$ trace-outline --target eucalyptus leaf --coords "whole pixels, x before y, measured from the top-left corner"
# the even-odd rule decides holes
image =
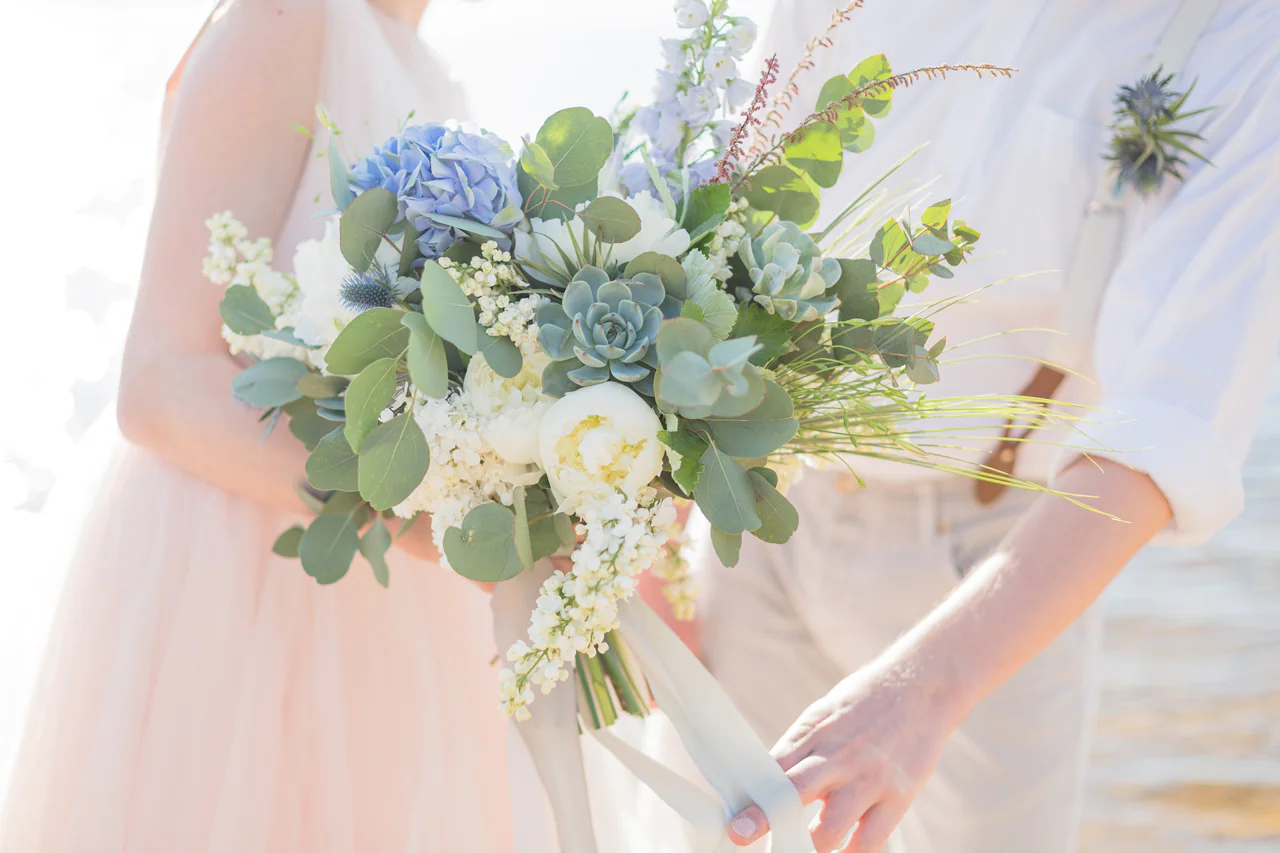
[[[340,249],[344,258],[358,272],[363,272],[369,268],[380,243],[391,229],[399,215],[398,202],[395,195],[385,188],[375,187],[357,196],[343,212],[339,222]]]
[[[513,530],[515,549],[523,567],[527,570],[532,570],[534,561],[532,540],[530,536],[528,512],[525,497],[525,490],[523,486],[516,486],[513,497],[513,507],[514,511]]]
[[[403,502],[423,480],[428,469],[429,458],[426,440],[411,413],[405,413],[377,426],[364,441],[359,457],[358,480],[360,493],[375,510],[389,509]]]
[[[751,470],[748,475],[757,497],[756,509],[761,519],[760,527],[751,532],[759,539],[774,544],[782,544],[788,541],[798,528],[800,519],[796,508],[776,489],[776,485],[755,470]]]
[[[772,486],[776,488],[779,482],[777,472],[767,467],[760,466],[749,469],[749,473],[755,473],[762,477]]]
[[[612,127],[606,119],[595,116],[590,110],[582,107],[559,110],[547,119],[536,134],[535,141],[545,152],[553,168],[555,182],[561,187],[577,186],[594,180],[612,152],[614,143]]]
[[[706,327],[696,321],[685,318],[679,318],[662,323],[657,339],[657,351],[660,363],[667,364],[679,354],[687,351],[705,356],[716,343],[714,336]]]
[[[467,513],[460,528],[448,528],[443,538],[443,546],[450,565],[459,575],[478,582],[500,582],[515,577],[524,569],[516,549],[514,529],[515,513],[509,508],[497,503],[487,503],[476,507]]]
[[[553,190],[557,189],[558,185],[555,181],[555,167],[547,153],[537,142],[526,139],[520,158],[520,165],[529,176],[548,189]]]
[[[854,88],[860,88],[874,82],[888,79],[893,73],[885,54],[877,54],[862,60],[848,75],[849,81]],[[873,97],[865,97],[862,102],[862,107],[866,115],[879,119],[888,115],[892,106],[893,90],[886,87],[883,91],[879,92]]]
[[[944,255],[955,248],[951,242],[939,238],[927,232],[916,235],[912,242],[912,249],[919,254],[924,256],[939,255]]]
[[[398,278],[410,277],[413,271],[415,263],[421,256],[421,252],[417,242],[419,235],[418,229],[410,221],[406,221],[404,236],[401,245],[401,256],[398,268]]]
[[[742,533],[728,534],[712,527],[710,533],[711,542],[717,557],[724,566],[731,568],[738,564],[742,539]]]
[[[384,588],[389,587],[389,567],[386,560],[386,554],[392,543],[390,532],[379,516],[359,540],[359,551],[369,563],[374,572],[375,578]]]
[[[598,182],[594,177],[580,185],[572,186],[565,186],[552,190],[543,187],[522,168],[517,167],[517,185],[522,197],[526,200],[525,212],[528,217],[549,220],[565,220],[572,217],[578,205],[597,198],[598,190]]]
[[[346,421],[344,433],[352,449],[358,453],[365,439],[378,424],[381,413],[391,404],[396,392],[398,359],[384,358],[371,363],[352,380],[344,398]]]
[[[468,354],[477,353],[480,332],[472,304],[457,282],[435,261],[428,260],[423,267],[421,285],[423,296],[422,309],[424,317],[435,333]]]
[[[631,206],[621,199],[604,195],[594,200],[579,214],[589,231],[604,243],[614,244],[623,243],[635,237],[641,231],[641,221],[639,216]]]
[[[279,357],[257,362],[239,374],[232,382],[232,393],[238,399],[252,406],[266,408],[282,406],[301,398],[302,394],[297,388],[298,381],[311,371],[308,366],[292,358]]]
[[[880,317],[880,307],[878,297],[879,283],[877,265],[871,259],[840,259],[841,275],[834,288],[840,301],[839,310],[839,319],[843,321],[853,319],[871,321]]]
[[[335,430],[335,424],[319,415],[315,403],[310,399],[305,397],[283,406],[284,413],[289,417],[289,431],[304,444],[309,451],[314,449],[324,437]]]
[[[774,212],[781,219],[795,222],[802,228],[808,228],[816,218],[820,207],[817,187],[809,182],[793,168],[784,164],[774,164],[755,172],[750,178],[750,184],[744,195],[750,205],[758,211]]]
[[[933,231],[939,236],[945,238],[948,232],[948,218],[950,214],[952,203],[950,199],[945,199],[929,206],[921,216],[922,223]]]
[[[219,312],[223,321],[233,333],[245,336],[257,335],[275,328],[275,318],[267,304],[252,287],[245,285],[233,285],[228,288],[219,304]]]
[[[465,218],[432,212],[423,214],[427,218],[439,225],[454,228],[467,233],[495,240],[507,240],[509,235],[487,224]]]
[[[627,264],[624,274],[629,279],[640,273],[651,273],[657,275],[662,281],[667,294],[678,299],[687,299],[687,274],[679,262],[671,256],[651,251],[640,254]]]
[[[329,512],[316,517],[302,535],[299,545],[299,554],[304,570],[320,584],[332,584],[346,575],[359,546],[359,529],[367,515],[367,507],[358,500],[341,502],[342,511]],[[343,497],[339,495],[330,500],[330,504]]]
[[[399,358],[407,349],[410,331],[402,325],[401,319],[406,313],[396,308],[375,308],[360,313],[341,331],[325,356],[326,367],[330,373],[342,376],[355,376],[373,362],[383,358]]]
[[[416,389],[431,398],[443,399],[448,393],[448,372],[444,341],[432,331],[424,316],[416,313],[407,313],[401,319],[402,324],[410,330],[410,337],[406,359],[411,381]]]
[[[328,147],[327,156],[330,173],[331,195],[339,211],[345,211],[349,206],[354,198],[350,185],[350,178],[346,165],[341,156],[338,148],[336,134],[331,134]]]
[[[844,153],[840,131],[835,124],[825,121],[805,125],[797,132],[801,135],[797,141],[787,143],[782,151],[788,165],[806,173],[819,187],[828,188],[835,186],[842,170]]]
[[[487,363],[498,375],[504,378],[513,378],[518,375],[523,365],[523,357],[518,347],[508,338],[504,336],[493,336],[483,332],[480,336],[480,348]]]
[[[762,524],[756,510],[756,496],[746,471],[739,462],[718,449],[715,444],[711,444],[704,453],[701,462],[704,468],[695,490],[694,497],[699,507],[713,527],[727,534],[736,534],[757,529]]]
[[[799,425],[794,416],[793,403],[786,390],[776,383],[765,380],[766,391],[763,401],[753,409],[739,416],[731,418],[706,418],[705,422],[714,442],[723,452],[733,456],[747,458],[764,457],[782,447],[795,436]]]
[[[300,525],[294,525],[279,535],[272,546],[272,552],[279,556],[290,559],[298,559],[300,542],[305,529]]]
[[[658,394],[664,402],[677,407],[712,406],[724,391],[723,384],[706,358],[693,351],[682,351],[661,365],[661,380],[658,386]]]
[[[311,372],[299,379],[297,385],[298,390],[307,397],[314,398],[324,398],[337,397],[348,386],[348,380],[342,377],[322,374],[317,372]]]
[[[305,470],[308,481],[314,488],[327,491],[331,490],[353,492],[358,489],[358,457],[349,444],[342,430],[334,430],[319,442],[306,461]]]

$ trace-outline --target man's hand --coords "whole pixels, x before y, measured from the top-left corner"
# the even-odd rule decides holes
[[[805,711],[773,749],[773,753],[799,791],[803,804],[822,801],[821,812],[809,828],[817,852],[874,853],[880,851],[935,767],[944,742],[959,721],[948,700],[896,668],[876,663],[845,679]],[[754,805],[732,821],[730,837],[738,845],[750,844],[769,830],[763,812]],[[853,836],[844,847],[840,846],[852,830]]]

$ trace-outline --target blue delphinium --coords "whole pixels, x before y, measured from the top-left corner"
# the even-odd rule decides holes
[[[510,146],[494,135],[483,131],[475,134],[439,124],[412,125],[380,145],[351,170],[351,185],[357,193],[376,187],[386,188],[398,197],[401,216],[417,229],[419,248],[425,257],[436,258],[462,237],[459,230],[432,218],[433,214],[474,220],[509,232],[520,219],[521,196],[517,187],[515,164]]]

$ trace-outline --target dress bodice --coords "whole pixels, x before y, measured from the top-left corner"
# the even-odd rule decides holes
[[[339,130],[339,149],[348,160],[358,159],[406,123],[465,118],[465,102],[459,86],[450,79],[444,67],[410,28],[363,0],[324,0],[326,17],[324,54],[317,100]],[[287,267],[297,243],[323,234],[322,213],[332,210],[327,153],[330,135],[318,118],[312,129],[313,139],[294,199],[278,236],[277,261]]]

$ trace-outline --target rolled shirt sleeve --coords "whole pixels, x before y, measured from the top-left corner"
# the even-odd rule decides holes
[[[1223,102],[1204,133],[1211,165],[1195,164],[1161,210],[1127,242],[1103,300],[1094,338],[1094,364],[1101,397],[1081,429],[1080,448],[1095,456],[1104,456],[1149,475],[1170,503],[1175,521],[1160,539],[1186,544],[1204,541],[1235,517],[1243,507],[1242,465],[1260,417],[1280,339],[1280,106],[1280,65],[1274,52]],[[1057,472],[1079,457],[1075,450],[1059,455]]]

